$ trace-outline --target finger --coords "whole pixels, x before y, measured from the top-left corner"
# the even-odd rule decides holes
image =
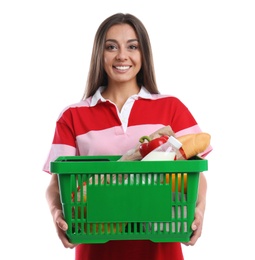
[[[68,228],[68,226],[66,222],[62,219],[58,219],[56,223],[57,223],[57,225],[61,230],[66,231]]]
[[[75,247],[76,245],[70,242],[67,237],[65,232],[61,230],[58,234],[59,237],[62,243],[65,248],[69,248],[71,249]]]
[[[163,135],[174,136],[174,133],[171,127],[169,125],[164,127],[163,127],[159,129],[150,135],[150,138],[154,139],[155,138],[159,137]]]
[[[193,222],[191,227],[193,231],[196,231],[197,229],[197,224],[194,222],[196,221]]]

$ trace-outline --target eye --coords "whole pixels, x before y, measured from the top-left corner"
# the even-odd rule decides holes
[[[105,49],[110,51],[113,50],[117,49],[117,46],[112,44],[109,44],[105,46]]]
[[[138,48],[138,46],[136,45],[131,45],[130,44],[129,49],[133,50],[137,50]]]

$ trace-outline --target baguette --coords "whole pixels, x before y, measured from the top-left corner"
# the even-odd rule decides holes
[[[201,153],[205,151],[208,146],[210,145],[210,141],[211,137],[210,134],[202,132],[202,133],[193,134],[189,134],[181,136],[177,138],[182,144],[182,147],[186,156],[187,160],[188,159]]]

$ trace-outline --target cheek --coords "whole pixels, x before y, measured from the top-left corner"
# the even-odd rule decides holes
[[[135,60],[136,66],[136,67],[139,71],[140,70],[142,66],[142,62],[141,59],[137,59]]]
[[[105,71],[107,72],[109,70],[109,66],[111,66],[110,59],[108,57],[104,57],[104,61],[103,66]]]
[[[134,60],[138,68],[139,66],[141,69],[142,63],[142,56],[141,55],[136,55],[138,56],[134,57]]]
[[[104,67],[111,66],[112,66],[113,60],[114,60],[114,56],[112,55],[104,55],[104,60],[103,58],[104,62]]]
[[[108,58],[104,56],[104,60],[103,58],[104,64],[104,68],[106,66],[108,62]]]

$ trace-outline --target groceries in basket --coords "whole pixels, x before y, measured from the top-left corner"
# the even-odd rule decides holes
[[[211,138],[210,134],[204,132],[193,134],[187,134],[180,136],[176,137],[173,131],[170,126],[166,126],[159,129],[153,133],[148,136],[142,136],[139,141],[138,145],[123,155],[118,161],[132,161],[141,160],[148,154],[159,146],[166,142],[169,138],[171,136],[175,137],[182,145],[180,151],[182,153],[183,158],[189,159],[202,153],[209,147],[210,143],[210,138]]]
[[[152,140],[149,136],[144,136],[139,139],[141,143],[139,147],[139,151],[142,157],[142,160],[169,160],[188,159],[201,153],[204,152],[210,143],[210,135],[207,133],[201,132],[203,133],[191,134],[187,134],[176,138],[173,136],[169,136],[171,137],[165,135]],[[151,155],[148,157],[149,153]]]
[[[182,149],[182,143],[178,141],[175,137],[171,136],[170,137],[166,136],[163,136],[153,140],[150,140],[148,136],[145,136],[140,139],[142,143],[139,148],[141,155],[143,156],[142,161],[161,160],[173,160],[186,159],[185,153]],[[146,148],[150,146],[150,143],[154,142],[159,139],[164,137],[166,141],[158,146],[156,146],[153,150],[147,149],[146,153],[144,153],[144,146],[147,145]],[[146,138],[146,140],[150,141],[146,143],[143,142]]]

